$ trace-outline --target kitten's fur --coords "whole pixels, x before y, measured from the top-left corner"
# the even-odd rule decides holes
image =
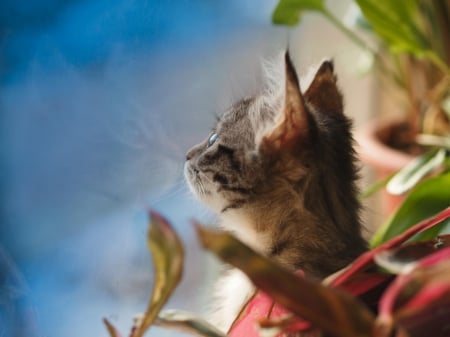
[[[188,151],[185,169],[185,175],[194,194],[220,215],[220,225],[256,250],[292,270],[302,269],[308,277],[320,279],[345,266],[366,249],[366,245],[362,237],[356,186],[357,173],[350,129],[352,123],[344,116],[342,97],[337,87],[332,62],[324,61],[317,70],[305,91],[301,91],[296,73],[288,53],[285,54],[283,82],[276,81],[260,95],[240,100],[222,115],[210,137]],[[243,274],[233,268],[220,280],[218,297],[221,302],[215,320],[224,331],[228,329],[243,305],[252,294],[253,288]]]

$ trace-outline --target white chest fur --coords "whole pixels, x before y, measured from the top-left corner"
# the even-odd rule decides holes
[[[215,301],[213,311],[210,317],[210,320],[212,324],[225,333],[229,330],[232,324],[241,311],[244,305],[251,297],[254,293],[255,289],[253,285],[245,275],[240,271],[236,269],[231,269],[226,272],[219,280],[216,285],[215,294]]]
[[[230,232],[234,235],[241,241],[254,250],[261,254],[265,254],[269,251],[271,236],[267,233],[262,232],[255,229],[255,224],[243,214],[239,211],[231,211],[226,214],[222,216],[220,224],[222,228]]]
[[[211,322],[221,330],[227,332],[247,301],[249,300],[254,293],[255,289],[250,280],[240,271],[236,269],[230,269],[219,280],[216,284],[214,310],[211,316]],[[237,238],[250,247],[261,254],[265,254],[270,244],[270,236],[265,233],[259,232],[254,229],[255,227],[248,218],[238,211],[231,211],[221,218],[221,226],[228,231],[232,232]]]

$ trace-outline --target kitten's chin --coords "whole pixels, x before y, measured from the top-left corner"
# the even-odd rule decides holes
[[[184,166],[184,176],[188,186],[192,194],[199,199],[200,199],[198,190],[197,189],[195,181],[197,179],[193,170],[189,165],[189,162],[186,162]]]
[[[218,214],[221,214],[222,210],[226,207],[226,202],[221,196],[214,193],[201,194],[197,193],[196,192],[196,197],[207,207],[214,212]]]
[[[216,213],[220,213],[227,204],[226,200],[222,197],[216,193],[210,192],[215,190],[215,186],[210,186],[210,183],[205,179],[201,179],[200,172],[196,170],[190,166],[189,162],[186,162],[184,168],[184,175],[187,182],[190,190],[194,196],[206,206]]]

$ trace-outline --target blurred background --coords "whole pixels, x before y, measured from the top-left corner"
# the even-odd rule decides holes
[[[305,16],[303,26],[292,30],[271,25],[271,15],[277,1],[243,0],[30,0],[26,1],[4,0],[0,3],[0,178],[1,195],[0,248],[0,337],[19,336],[108,336],[101,320],[105,316],[126,335],[130,328],[133,316],[145,309],[152,284],[152,267],[145,240],[148,208],[158,210],[174,224],[186,246],[187,262],[183,281],[166,307],[184,309],[203,313],[209,302],[210,288],[220,264],[199,249],[189,219],[196,218],[205,223],[213,223],[213,217],[191,197],[183,181],[182,168],[186,151],[207,135],[217,115],[236,99],[256,92],[261,86],[261,62],[276,56],[288,46],[300,73],[325,57],[333,57],[346,100],[347,112],[355,118],[357,125],[368,118],[373,101],[373,79],[356,75],[359,54],[349,42],[319,17]],[[342,17],[348,14],[348,1],[340,1],[335,10]],[[175,336],[174,332],[152,329],[148,336]]]

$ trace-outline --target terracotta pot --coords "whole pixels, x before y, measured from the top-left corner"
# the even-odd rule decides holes
[[[390,134],[406,123],[399,121],[391,121],[383,122],[375,121],[363,127],[356,132],[355,136],[357,144],[357,151],[362,161],[374,169],[377,179],[381,180],[402,168],[415,157],[405,153],[394,149],[385,145],[385,141],[390,138]],[[392,195],[383,188],[381,202],[385,218],[392,214],[399,206],[405,197]]]

